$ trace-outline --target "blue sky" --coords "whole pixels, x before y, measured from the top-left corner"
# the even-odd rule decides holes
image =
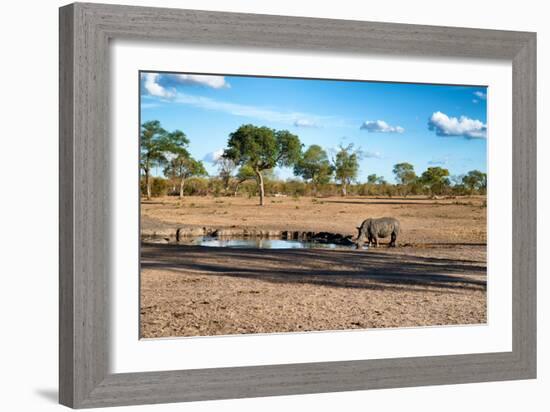
[[[451,175],[459,175],[475,169],[486,172],[487,104],[485,87],[322,80],[142,72],[140,82],[141,108],[141,121],[158,120],[167,131],[182,130],[190,140],[190,152],[196,158],[204,161],[209,173],[216,174],[217,169],[214,162],[226,145],[228,135],[241,125],[249,123],[279,129],[286,129],[297,135],[305,146],[317,144],[325,148],[331,157],[338,146],[352,143],[363,151],[358,180],[365,182],[367,175],[374,173],[393,182],[392,168],[395,163],[412,162],[418,175],[430,166],[440,166],[449,169]],[[291,170],[275,169],[280,178],[292,177]]]

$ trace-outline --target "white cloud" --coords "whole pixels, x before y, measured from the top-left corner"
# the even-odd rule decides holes
[[[486,93],[484,93],[480,91],[477,91],[473,93],[476,97],[482,100],[486,100],[487,96]]]
[[[204,75],[182,74],[176,74],[174,75],[169,75],[167,76],[178,82],[184,84],[194,85],[198,85],[210,87],[215,89],[228,88],[231,86],[226,81],[224,76],[212,75]]]
[[[439,111],[433,113],[429,120],[428,126],[430,130],[435,131],[437,136],[460,136],[471,139],[479,138],[480,139],[486,138],[487,126],[482,121],[471,119],[465,116],[461,116],[460,118],[455,117],[451,117]]]
[[[369,132],[390,133],[403,133],[405,130],[402,126],[391,126],[386,121],[380,120],[372,121],[368,120],[361,125],[360,129],[365,130]]]
[[[159,75],[158,73],[145,73],[141,76],[144,80],[144,87],[149,95],[169,99],[175,97],[175,92],[172,90],[168,90],[162,86],[158,83]]]
[[[230,87],[223,76],[209,75],[168,74],[150,73],[143,73],[142,78],[144,81],[143,85],[148,95],[168,99],[172,99],[177,95],[175,88],[170,89],[166,87],[166,80],[182,84],[195,85],[200,85],[217,89]]]
[[[310,128],[314,128],[318,127],[317,123],[312,120],[305,118],[299,118],[301,119],[296,119],[294,122],[294,126],[299,127]]]
[[[200,84],[215,88],[230,87],[222,76],[182,75],[166,75],[155,73],[142,73],[143,84],[146,92],[142,97],[153,99],[158,103],[158,98],[172,101],[176,103],[188,105],[207,110],[218,111],[237,116],[250,117],[269,122],[274,122],[301,127],[322,127],[322,125],[330,125],[342,127],[349,127],[346,122],[333,116],[322,116],[299,112],[286,112],[268,108],[229,102],[208,97],[180,92],[166,87],[164,78],[170,78],[172,83],[177,82],[191,84]],[[148,108],[153,107],[151,102],[142,108]]]
[[[220,160],[224,152],[224,150],[225,149],[221,148],[209,153],[208,153],[204,156],[203,160],[210,163],[215,163],[219,160]]]
[[[325,120],[329,121],[332,118],[313,115],[305,113],[295,112],[286,112],[254,106],[228,102],[211,98],[183,93],[178,93],[174,100],[176,103],[194,106],[202,109],[222,112],[237,116],[250,117],[269,122],[275,122],[293,125],[300,119],[308,119],[315,124],[319,124]]]
[[[477,99],[472,99],[472,102],[475,104],[479,103],[479,100]]]

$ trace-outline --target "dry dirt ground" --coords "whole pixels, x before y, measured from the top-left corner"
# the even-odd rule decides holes
[[[142,202],[141,219],[142,230],[205,226],[221,228],[241,227],[279,230],[324,231],[355,235],[355,228],[367,217],[391,216],[400,219],[402,232],[398,239],[399,247],[392,249],[384,247],[364,251],[305,249],[283,250],[213,248],[177,244],[142,244],[141,297],[141,336],[147,338],[158,337],[280,332],[486,323],[486,210],[484,197],[465,197],[441,200],[418,198],[399,199],[358,197],[340,198],[268,198],[266,206],[257,207],[257,199],[237,198],[187,197],[182,200],[166,197]]]

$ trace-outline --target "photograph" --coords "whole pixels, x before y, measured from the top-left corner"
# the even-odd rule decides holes
[[[488,86],[484,85],[423,84],[347,79],[322,79],[142,70],[135,81],[139,91],[139,173],[136,177],[140,211],[140,338],[211,336],[471,325],[487,323],[487,116]]]

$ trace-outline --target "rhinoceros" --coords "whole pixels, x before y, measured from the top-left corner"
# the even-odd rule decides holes
[[[378,246],[378,238],[383,238],[390,237],[389,247],[395,247],[400,228],[400,224],[397,219],[389,217],[385,217],[376,219],[370,218],[363,221],[360,227],[357,227],[358,231],[358,235],[355,242],[358,249],[362,247],[366,243],[368,245],[373,244],[373,248]]]

